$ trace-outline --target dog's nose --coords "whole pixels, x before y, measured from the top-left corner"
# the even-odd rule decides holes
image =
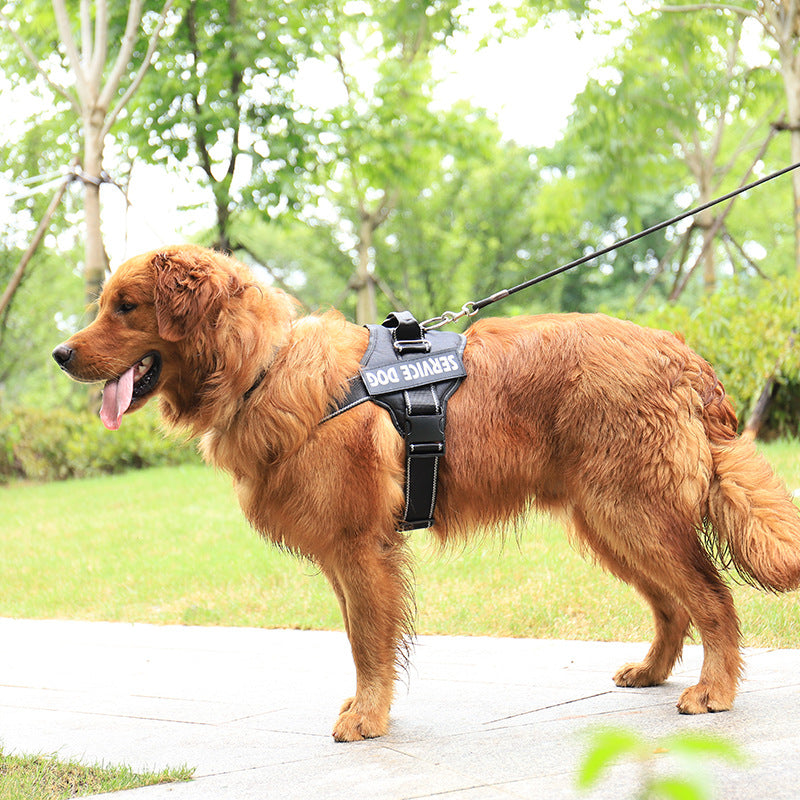
[[[65,344],[60,344],[53,350],[52,355],[53,357],[60,367],[65,368],[73,358],[75,351],[70,347]]]

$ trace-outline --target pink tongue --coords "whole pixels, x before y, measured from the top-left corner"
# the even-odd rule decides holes
[[[131,367],[116,381],[110,381],[104,386],[100,417],[104,425],[110,430],[117,430],[120,426],[121,418],[130,405],[132,398],[135,367]]]

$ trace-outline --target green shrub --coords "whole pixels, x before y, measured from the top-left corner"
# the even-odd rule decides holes
[[[155,410],[145,409],[126,418],[119,431],[106,431],[95,414],[58,409],[15,408],[0,411],[0,484],[16,478],[43,481],[118,472],[126,469],[168,465],[188,462],[199,458],[193,446],[166,436],[160,427]]]
[[[794,395],[800,384],[800,288],[797,280],[732,280],[713,294],[704,298],[692,310],[678,304],[661,306],[644,313],[631,315],[634,321],[652,327],[675,331],[683,335],[689,345],[711,363],[731,398],[741,424],[746,421],[769,376],[774,375],[781,390],[778,404],[774,406],[766,426],[787,435],[797,436],[800,431],[800,417],[795,416],[800,406]]]

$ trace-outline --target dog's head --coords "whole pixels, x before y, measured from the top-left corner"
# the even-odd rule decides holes
[[[109,429],[118,429],[123,415],[144,405],[149,398],[160,394],[165,402],[164,412],[173,424],[190,423],[204,401],[212,396],[218,405],[227,391],[233,397],[245,393],[285,335],[294,313],[292,300],[279,291],[259,286],[246,268],[222,254],[194,246],[177,246],[135,257],[118,268],[104,284],[95,321],[52,351],[56,362],[74,379],[86,382],[105,382],[101,412],[102,421]]]

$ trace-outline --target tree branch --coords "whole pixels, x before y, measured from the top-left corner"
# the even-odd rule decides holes
[[[372,275],[376,285],[389,301],[393,307],[395,311],[403,311],[407,306],[403,305],[396,296],[389,285],[377,275]]]
[[[729,247],[733,247],[745,263],[759,275],[759,276],[770,283],[771,278],[763,272],[759,266],[748,256],[744,249],[728,230],[727,226],[723,225],[721,235],[732,262],[733,262],[732,254]]]
[[[729,86],[734,74],[740,51],[740,42],[742,27],[741,19],[739,19],[735,32],[731,39],[727,50],[726,57],[724,87]],[[728,111],[727,103],[725,108],[720,108],[720,112],[717,117],[717,124],[709,151],[709,157],[712,163],[716,162],[721,146],[726,127],[726,119]]]
[[[235,101],[237,113],[236,120],[233,126],[230,157],[226,174],[232,182],[236,166],[237,158],[240,152],[239,147],[239,142],[241,123],[241,88],[243,80],[243,71],[236,63],[236,54],[235,47],[232,47],[231,52],[234,68],[231,80],[231,96]],[[228,0],[228,23],[233,31],[237,22],[237,7],[236,0]]]
[[[87,61],[91,58],[91,67],[90,67],[93,92],[96,97],[99,92],[108,51],[108,23],[107,0],[96,0],[96,12],[94,46],[92,51],[84,51]]]
[[[339,42],[333,56],[337,64],[339,73],[344,87],[348,106],[355,111],[356,108],[353,88],[351,78],[345,66],[342,51],[341,42]],[[357,159],[353,158],[351,149],[345,141],[345,147],[347,152],[350,156],[350,178],[353,190],[358,206],[359,215],[363,218],[368,217],[370,212],[367,209],[359,188],[359,182],[357,164]]]
[[[694,223],[692,223],[687,230],[676,239],[670,246],[665,254],[659,261],[656,267],[637,296],[634,302],[634,307],[638,308],[644,298],[657,281],[660,276],[664,273],[667,265],[672,259],[676,252],[680,247],[681,253],[678,263],[680,272],[686,259]]]
[[[663,12],[672,13],[679,13],[689,11],[706,11],[710,10],[717,11],[721,10],[730,12],[744,18],[750,18],[756,20],[764,29],[768,34],[778,39],[777,31],[769,17],[767,10],[763,16],[756,11],[739,6],[727,4],[709,3],[698,3],[692,4],[673,6],[661,6],[658,10]],[[764,6],[769,5],[765,3]]]
[[[399,190],[396,189],[392,191],[391,195],[387,197],[387,193],[385,192],[380,206],[376,212],[372,215],[373,219],[373,230],[383,224],[390,214],[392,210],[396,207],[399,196]]]
[[[22,280],[25,271],[47,229],[54,214],[58,207],[69,184],[75,178],[71,173],[62,182],[55,193],[44,215],[40,221],[29,245],[19,262],[0,300],[0,314],[4,313],[8,308],[14,295]],[[73,161],[73,167],[78,163]]]
[[[680,283],[676,283],[668,299],[672,302],[676,301],[685,289],[691,276],[706,254],[712,242],[720,230],[727,216],[732,209],[737,198],[733,197],[727,204],[719,215],[715,217],[706,235],[702,249],[692,266],[684,275]],[[739,186],[744,186],[749,180],[755,166],[764,156],[770,142],[775,135],[775,130],[771,129],[754,160],[741,180]]]
[[[166,0],[158,22],[151,35],[146,53],[133,80],[112,111],[107,116],[102,132],[103,137],[107,134],[121,112],[140,85],[147,71],[151,64],[153,55],[162,30],[166,22],[167,16],[175,0]]]
[[[87,82],[80,57],[72,31],[66,7],[66,0],[52,0],[55,18],[60,37],[75,76],[78,96],[80,101],[81,115],[91,107],[91,99],[89,95]]]
[[[717,183],[715,188],[718,188],[722,178],[728,175],[732,170],[739,157],[750,147],[750,143],[757,130],[770,118],[781,103],[781,99],[776,99],[766,112],[757,120],[755,121],[738,141],[736,149],[726,164],[720,171],[722,177]],[[782,130],[781,125],[785,120],[785,113],[779,117],[778,121],[770,125],[770,130],[777,131]]]
[[[269,273],[277,287],[289,293],[293,291],[285,281],[283,277],[271,266],[263,260],[263,258],[240,239],[236,238],[230,242],[231,251],[240,250],[249,255],[253,260],[257,264]]]
[[[191,98],[194,111],[197,118],[194,133],[195,143],[200,155],[201,165],[213,187],[215,181],[212,171],[212,165],[207,141],[201,123],[201,108],[197,95],[192,93]],[[188,6],[185,18],[187,29],[187,35],[192,49],[193,61],[193,68],[196,74],[200,62],[199,49],[196,26],[196,0],[191,0]]]
[[[111,72],[97,100],[98,105],[104,112],[108,109],[121,81],[123,75],[130,61],[137,37],[138,29],[142,15],[143,0],[130,0],[130,4],[128,14],[125,31],[123,35],[118,54]]]
[[[46,82],[54,92],[66,99],[70,104],[76,115],[80,117],[81,113],[81,107],[77,98],[73,95],[64,87],[54,82],[50,76],[43,68],[33,52],[27,44],[14,29],[8,17],[0,9],[0,20],[7,28],[26,59],[38,74],[43,77]]]
[[[710,2],[712,3],[699,3],[673,6],[667,5],[661,6],[657,10],[661,12],[673,13],[677,13],[689,11],[714,10],[714,11],[723,10],[736,14],[742,17],[748,17],[758,19],[759,15],[752,10],[739,6]]]
[[[91,61],[93,52],[92,45],[90,0],[81,0],[80,4],[81,46],[82,56],[87,62]]]

